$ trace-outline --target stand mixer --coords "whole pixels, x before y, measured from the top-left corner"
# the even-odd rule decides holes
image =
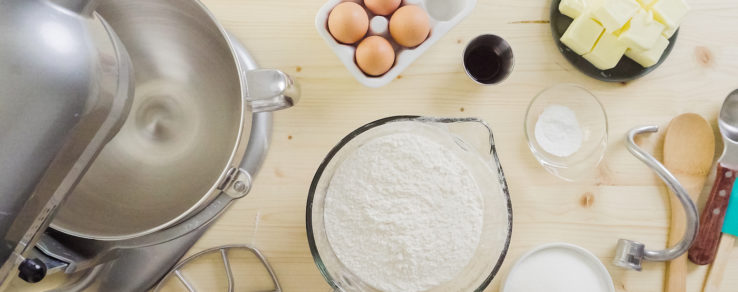
[[[64,272],[71,280],[60,291],[139,291],[149,289],[167,272],[232,201],[247,195],[268,149],[273,111],[292,106],[299,98],[299,88],[289,76],[277,70],[259,70],[247,51],[217,23],[212,15],[197,0],[11,0],[0,3],[0,27],[12,32],[8,46],[0,47],[0,58],[11,62],[0,69],[0,150],[0,199],[3,203],[0,230],[4,236],[1,279],[4,289],[17,272],[27,282],[39,282],[47,273]]]

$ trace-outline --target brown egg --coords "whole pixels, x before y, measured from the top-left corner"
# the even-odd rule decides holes
[[[405,47],[416,47],[425,41],[430,32],[430,21],[426,12],[420,7],[413,5],[407,5],[398,9],[392,16],[389,23],[389,27],[390,33],[396,42]]]
[[[395,61],[395,53],[391,44],[384,38],[380,36],[370,36],[362,41],[358,46],[356,50],[356,61],[360,69],[366,74],[372,76],[377,76],[382,75],[391,69]]]
[[[369,19],[367,14],[363,7],[356,3],[352,2],[343,2],[334,8],[329,15],[328,20],[328,25],[329,31],[334,38],[338,41],[345,44],[352,44],[357,42],[365,36],[368,30],[369,24]]]
[[[401,4],[401,0],[365,0],[364,3],[369,10],[378,15],[382,15],[384,16],[392,14]]]

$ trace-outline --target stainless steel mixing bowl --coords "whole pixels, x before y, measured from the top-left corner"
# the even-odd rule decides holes
[[[430,292],[461,291],[484,291],[500,269],[508,250],[512,229],[512,208],[505,178],[497,153],[492,131],[485,122],[472,118],[449,119],[407,116],[399,116],[382,119],[363,126],[348,135],[331,150],[317,171],[311,185],[307,202],[306,219],[308,240],[313,257],[316,264],[328,283],[337,291],[346,292],[377,292],[378,290],[365,283],[341,262],[331,247],[324,224],[324,206],[328,188],[334,174],[343,161],[364,144],[379,137],[400,133],[410,133],[422,135],[440,144],[463,160],[469,168],[482,193],[484,201],[484,217],[480,242],[470,263],[453,279],[427,291]]]
[[[83,287],[94,287],[99,291],[145,291],[152,287],[184,254],[208,228],[212,221],[243,193],[234,193],[236,186],[240,180],[234,180],[232,189],[226,188],[204,208],[176,225],[148,235],[117,241],[104,241],[70,236],[52,229],[48,229],[36,246],[38,253],[44,253],[42,257],[50,272],[63,271],[67,274],[68,284],[83,291]],[[249,175],[242,177],[256,176],[267,154],[271,135],[273,114],[269,111],[251,114],[250,133],[239,142],[238,153],[244,153],[240,163],[233,161],[231,167]],[[241,69],[253,72],[259,68],[254,59],[237,39],[229,34],[229,40],[235,51]]]
[[[283,73],[272,70],[242,71],[226,33],[199,1],[165,0],[103,0],[97,11],[112,27],[127,48],[133,62],[136,93],[130,115],[120,131],[105,148],[53,221],[52,227],[69,235],[100,240],[121,240],[139,237],[170,227],[204,208],[221,192],[222,186],[230,182],[243,154],[246,143],[239,143],[250,135],[252,111],[274,110],[290,106],[295,102],[296,94],[294,83]],[[235,185],[244,195],[248,190],[248,184]],[[240,173],[249,180],[248,174]]]

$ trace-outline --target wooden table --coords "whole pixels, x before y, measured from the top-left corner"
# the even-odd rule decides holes
[[[581,245],[601,258],[612,275],[617,291],[644,292],[662,291],[664,263],[647,263],[642,272],[625,271],[610,265],[618,238],[637,239],[652,248],[664,248],[667,236],[669,211],[666,188],[651,170],[628,153],[624,146],[625,133],[633,127],[652,124],[665,125],[676,115],[686,112],[699,113],[714,123],[722,101],[729,92],[738,87],[738,2],[731,0],[711,0],[689,1],[693,8],[683,25],[678,42],[669,59],[659,68],[643,79],[625,84],[609,84],[590,79],[575,70],[559,53],[552,40],[549,27],[549,0],[480,0],[474,12],[431,48],[390,85],[377,89],[366,88],[354,80],[317,33],[313,25],[315,14],[325,0],[206,0],[206,4],[226,27],[244,42],[261,66],[281,69],[294,75],[303,87],[303,99],[297,107],[276,114],[271,152],[251,194],[234,205],[196,245],[191,252],[226,243],[250,243],[261,249],[270,260],[285,291],[329,291],[310,254],[305,232],[305,204],[309,186],[317,167],[332,146],[346,134],[365,123],[390,115],[473,116],[483,118],[494,127],[503,166],[508,176],[514,209],[514,230],[510,253],[499,275],[487,291],[497,291],[513,262],[523,253],[540,244],[562,241]],[[597,176],[577,184],[564,182],[546,173],[538,164],[526,146],[523,124],[526,107],[533,96],[547,87],[564,82],[578,83],[592,90],[605,106],[610,122],[609,148]],[[460,57],[466,42],[482,33],[494,33],[506,38],[514,49],[516,68],[510,78],[501,85],[486,87],[476,85],[464,75]],[[216,257],[193,268],[190,278],[215,291],[213,278],[221,272]],[[723,291],[738,291],[738,251],[727,271]],[[689,291],[699,291],[707,268],[690,266]],[[661,138],[655,135],[641,142],[660,158]]]
[[[248,243],[260,248],[273,266],[285,291],[308,292],[331,291],[314,264],[307,242],[305,224],[305,205],[309,186],[317,166],[340,138],[365,123],[387,116],[406,114],[459,117],[472,116],[483,118],[493,126],[503,166],[508,176],[514,209],[514,229],[510,252],[500,273],[486,291],[498,291],[510,267],[521,254],[541,244],[561,241],[580,245],[594,253],[607,265],[618,291],[645,292],[662,291],[664,275],[664,263],[646,263],[642,272],[626,271],[610,265],[618,238],[637,239],[651,248],[663,248],[667,239],[669,211],[666,188],[651,170],[628,153],[624,146],[625,133],[633,127],[653,124],[665,126],[676,115],[686,112],[699,113],[714,123],[722,101],[729,92],[738,87],[738,3],[734,0],[691,0],[692,10],[683,25],[676,45],[669,59],[650,75],[634,82],[610,84],[591,79],[578,72],[563,58],[554,45],[549,28],[549,0],[480,0],[474,12],[432,47],[391,84],[378,89],[366,88],[353,79],[314,29],[314,16],[325,0],[204,0],[206,4],[229,31],[242,40],[262,67],[282,69],[296,77],[303,87],[303,98],[297,107],[276,114],[271,152],[250,194],[236,203],[191,250],[189,254],[214,246],[233,243]],[[547,87],[564,82],[577,83],[589,88],[600,98],[608,113],[610,143],[603,163],[593,178],[577,183],[564,182],[545,172],[528,150],[523,129],[525,110],[532,97]],[[476,85],[464,74],[460,56],[465,45],[471,38],[484,33],[494,33],[506,38],[514,49],[516,68],[510,78],[501,85],[486,87]],[[184,273],[204,291],[224,291],[225,283],[218,256],[198,262]],[[268,279],[252,258],[237,254],[234,260],[237,284],[269,289]],[[738,291],[738,252],[734,252],[722,291]],[[699,291],[707,268],[690,265],[689,291]],[[662,137],[655,135],[641,140],[644,147],[660,158]],[[171,291],[179,291],[181,286],[170,285]],[[254,291],[239,285],[237,291]]]

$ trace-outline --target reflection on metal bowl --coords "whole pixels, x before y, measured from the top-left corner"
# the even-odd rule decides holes
[[[112,1],[102,1],[97,11],[118,34],[129,52],[135,69],[136,93],[131,111],[122,129],[105,148],[55,218],[52,227],[66,234],[82,238],[111,241],[139,238],[178,224],[209,205],[219,194],[239,165],[248,143],[261,143],[247,140],[252,127],[252,112],[271,111],[291,106],[297,99],[295,85],[284,73],[272,70],[243,71],[237,60],[235,46],[203,5],[197,1],[155,0]]]

